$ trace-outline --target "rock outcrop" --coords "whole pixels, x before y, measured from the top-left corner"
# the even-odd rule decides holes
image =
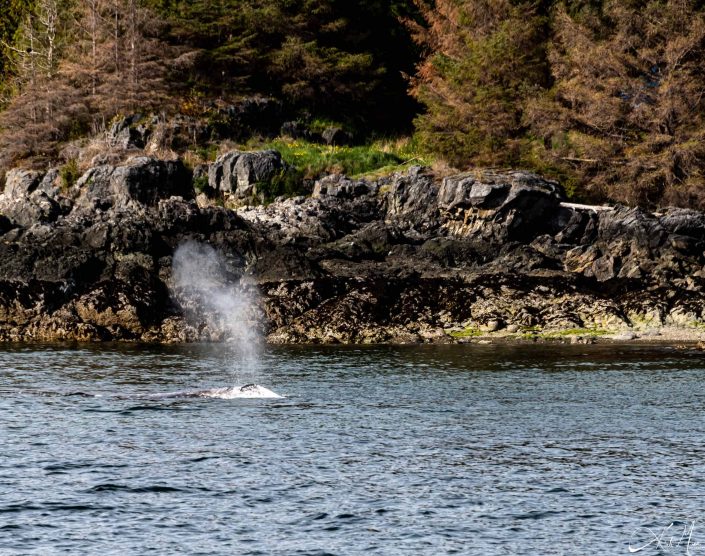
[[[279,153],[273,149],[264,151],[248,152],[232,151],[222,155],[208,168],[208,184],[211,191],[241,201],[256,199],[263,194],[257,188],[283,175],[289,169]]]
[[[190,200],[194,194],[190,174],[180,161],[163,161],[148,157],[137,157],[120,166],[103,165],[90,169],[75,183],[76,207],[87,209],[97,208],[101,209],[152,206],[159,200],[173,196],[179,196]]]
[[[0,199],[0,211],[9,221],[11,225],[27,227],[35,223],[47,223],[55,221],[62,212],[62,208],[52,194],[52,190],[47,190],[41,187],[44,176],[37,171],[13,170],[8,173],[4,192]]]
[[[255,281],[260,295],[263,331],[271,342],[462,342],[476,335],[507,332],[517,337],[578,331],[653,331],[668,325],[699,334],[705,327],[705,214],[683,209],[667,209],[657,215],[625,206],[602,211],[567,204],[560,186],[530,173],[479,171],[440,179],[421,168],[372,181],[332,175],[317,182],[312,197],[298,197],[236,210],[196,204],[191,176],[180,163],[140,157],[121,165],[92,167],[67,192],[54,185],[56,177],[18,170],[9,173],[0,206],[0,340],[25,341],[86,340],[194,341],[219,339],[218,333],[172,298],[172,256],[178,246],[188,240],[208,243],[223,254],[233,282],[245,272]],[[277,153],[228,153],[209,168],[209,187],[233,195],[254,196],[257,183],[286,168]]]

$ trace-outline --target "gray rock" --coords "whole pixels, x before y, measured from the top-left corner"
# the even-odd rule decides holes
[[[128,205],[156,205],[159,200],[175,196],[179,196],[185,199],[192,199],[194,194],[189,173],[180,161],[164,161],[148,157],[139,157],[130,160],[123,166],[101,166],[89,169],[78,181],[73,188],[79,193],[76,205],[85,208],[124,207]]]
[[[144,148],[149,137],[150,131],[146,125],[139,123],[142,118],[140,114],[122,118],[114,122],[109,129],[107,136],[107,141],[110,146],[126,150],[134,149],[137,150]]]
[[[53,199],[57,200],[57,199],[61,194],[60,171],[58,168],[52,168],[45,174],[37,188],[39,190],[43,192]]]
[[[312,196],[315,198],[326,196],[334,197],[343,199],[352,199],[364,195],[370,194],[373,190],[369,183],[364,180],[352,180],[343,175],[337,174],[333,174],[320,179],[315,182]]]
[[[487,240],[503,242],[509,240],[530,241],[542,233],[555,232],[553,222],[559,213],[560,203],[563,198],[563,191],[557,183],[548,181],[528,172],[509,172],[479,171],[444,178],[438,193],[438,206],[447,222],[445,226],[453,234],[460,237],[480,236]]]
[[[28,196],[24,198],[18,199],[8,204],[3,204],[2,209],[5,215],[13,225],[26,228],[36,224],[44,224],[54,222],[62,213],[62,209],[58,202],[48,196],[42,191],[36,190]]]
[[[701,241],[705,240],[705,214],[691,209],[677,208],[670,207],[658,219],[659,224],[669,233],[690,237]]]
[[[539,201],[550,201],[552,209],[557,211],[556,201],[561,201],[564,197],[563,189],[555,182],[548,181],[534,174],[527,172],[509,172],[480,171],[456,175],[444,179],[439,192],[439,209],[450,211],[456,208],[496,210],[511,208],[519,208],[530,209]]]
[[[384,199],[386,207],[386,221],[405,230],[420,233],[429,233],[439,228],[441,224],[437,206],[438,188],[431,175],[423,174],[419,168],[412,168],[406,173],[397,173],[391,178],[390,183],[386,183],[381,186],[380,191],[387,190]]]
[[[348,146],[352,144],[353,140],[352,135],[339,127],[330,127],[323,130],[322,137],[326,144],[332,146]]]
[[[36,190],[45,174],[33,170],[13,169],[6,173],[5,187],[2,196],[2,200],[6,202],[11,202],[26,197],[35,190]]]
[[[221,156],[210,166],[208,173],[209,187],[214,191],[241,199],[249,199],[258,195],[257,184],[270,182],[274,179],[283,175],[289,169],[279,153],[273,149],[264,151],[248,152],[232,151]]]
[[[611,339],[615,341],[630,341],[634,340],[638,338],[637,334],[636,334],[632,332],[624,332],[619,334],[611,335],[610,338]]]
[[[616,277],[619,271],[618,261],[613,256],[605,255],[595,260],[592,265],[591,269],[591,273],[598,281],[603,282],[613,279]]]
[[[572,329],[625,330],[639,322],[688,326],[705,321],[705,217],[692,211],[670,209],[659,215],[622,207],[594,214],[559,205],[563,194],[554,183],[520,172],[479,172],[450,177],[442,183],[421,167],[376,180],[358,180],[332,175],[317,182],[314,196],[286,199],[234,211],[193,200],[191,177],[179,164],[140,157],[129,162],[91,168],[73,189],[78,201],[70,212],[50,195],[39,174],[10,173],[10,187],[0,198],[14,214],[0,219],[0,340],[113,339],[153,341],[208,341],[222,337],[205,322],[186,320],[184,306],[175,304],[169,293],[173,250],[188,239],[207,243],[223,254],[229,276],[235,281],[246,267],[258,285],[267,338],[274,342],[373,342],[462,341],[468,325],[515,331],[529,326],[549,331]],[[237,195],[241,171],[245,186],[254,188],[272,167],[266,154],[237,152],[224,156],[208,170],[222,194]]]
[[[10,170],[7,175],[5,191],[0,196],[0,213],[4,214],[11,227],[17,226],[26,228],[36,224],[53,222],[64,212],[62,206],[57,202],[55,192],[51,190],[52,196],[47,194],[42,187],[44,175],[38,172],[23,170]]]

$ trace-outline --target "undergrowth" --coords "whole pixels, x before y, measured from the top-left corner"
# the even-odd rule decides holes
[[[342,146],[330,146],[299,140],[288,140],[279,138],[265,143],[251,143],[246,146],[251,149],[271,148],[281,153],[283,159],[289,164],[295,167],[303,179],[315,179],[331,173],[341,173],[351,177],[374,177],[401,170],[412,165],[426,165],[430,163],[428,159],[419,155],[410,139],[380,140],[367,145],[350,147]]]

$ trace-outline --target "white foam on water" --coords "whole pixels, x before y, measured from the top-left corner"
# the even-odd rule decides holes
[[[138,396],[142,399],[160,400],[169,399],[201,398],[222,399],[228,400],[235,399],[280,399],[284,397],[262,386],[254,384],[249,384],[242,386],[215,388],[202,390],[189,390],[161,393]]]
[[[227,399],[280,399],[284,397],[260,385],[248,385],[241,387],[217,388],[200,392],[200,397],[208,398]]]

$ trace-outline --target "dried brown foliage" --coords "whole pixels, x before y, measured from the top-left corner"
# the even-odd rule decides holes
[[[544,52],[545,19],[539,15],[534,2],[513,2],[509,0],[437,0],[431,4],[416,0],[425,24],[409,23],[417,42],[427,48],[428,56],[420,63],[410,91],[427,109],[416,121],[418,135],[423,145],[457,166],[476,165],[512,165],[521,162],[526,131],[522,119],[524,101],[547,81],[547,68]]]
[[[650,206],[669,204],[705,207],[705,64],[705,15],[697,3],[687,0],[675,0],[626,3],[614,0],[607,0],[601,14],[578,21],[559,8],[554,20],[555,36],[549,55],[555,84],[551,91],[532,102],[525,116],[535,133],[544,140],[543,156],[592,197]]]
[[[148,10],[139,6],[135,0],[87,0],[66,8],[61,14],[66,27],[71,29],[71,35],[64,38],[61,48],[55,48],[51,65],[35,63],[46,61],[46,56],[28,58],[20,52],[15,58],[15,94],[8,106],[0,115],[0,167],[7,167],[22,159],[51,159],[56,157],[62,142],[100,132],[116,114],[169,110],[173,89],[168,80],[170,62],[179,52],[159,39],[158,22]],[[31,36],[33,44],[41,43],[42,36]],[[37,29],[31,28],[26,32],[37,33]],[[41,0],[50,4],[56,0]]]

